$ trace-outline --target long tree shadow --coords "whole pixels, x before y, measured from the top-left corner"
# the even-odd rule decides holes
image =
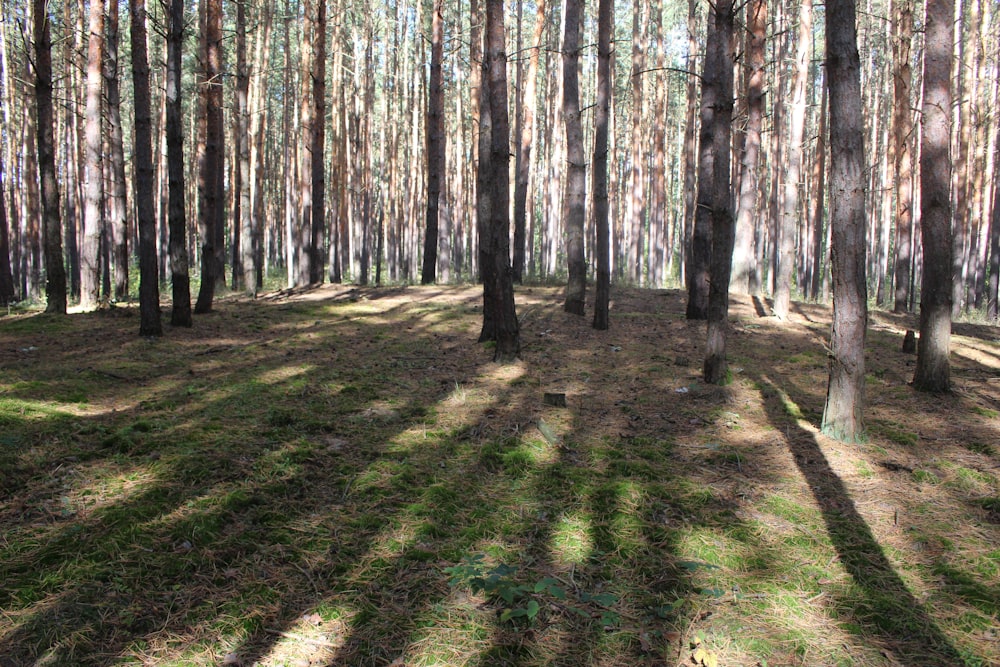
[[[763,377],[758,379],[767,398],[764,403],[768,419],[777,430],[784,433],[788,447],[822,514],[829,537],[846,571],[853,579],[856,589],[851,595],[854,605],[853,618],[843,620],[858,626],[863,634],[870,635],[903,660],[904,664],[935,666],[962,663],[959,653],[903,582],[856,506],[844,483],[831,467],[814,433],[801,427],[797,420],[790,417],[776,398],[780,393],[773,383]]]

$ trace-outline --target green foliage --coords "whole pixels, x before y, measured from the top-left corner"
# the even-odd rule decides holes
[[[554,608],[560,608],[586,619],[598,618],[602,626],[617,626],[622,618],[611,607],[619,601],[616,595],[609,593],[590,593],[583,590],[568,592],[560,580],[553,577],[544,577],[533,583],[520,583],[515,577],[520,568],[503,563],[490,567],[484,554],[464,556],[460,564],[443,569],[449,576],[449,585],[453,587],[466,586],[474,593],[482,593],[488,598],[504,605],[500,617],[501,623],[523,618],[529,625],[536,621],[543,602]]]

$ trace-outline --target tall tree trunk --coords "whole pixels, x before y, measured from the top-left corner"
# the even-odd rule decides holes
[[[308,278],[310,283],[318,284],[323,282],[324,270],[324,258],[323,247],[326,235],[326,201],[325,162],[324,157],[326,129],[325,121],[326,101],[326,10],[327,0],[316,0],[316,16],[313,41],[312,74],[313,125],[310,139],[312,146],[311,176],[313,201],[308,252],[309,262]]]
[[[609,326],[610,281],[611,269],[608,178],[609,128],[610,112],[612,57],[611,38],[614,26],[614,0],[599,0],[598,11],[598,49],[597,88],[595,118],[595,138],[593,159],[592,186],[594,201],[593,207],[596,226],[596,291],[593,328],[605,331]]]
[[[62,227],[55,159],[52,67],[51,46],[51,21],[45,0],[34,0],[33,29],[35,48],[35,100],[37,112],[36,138],[41,189],[43,245],[44,249],[46,278],[46,312],[65,314],[67,306],[66,279],[62,249]]]
[[[220,262],[218,254],[224,250],[217,241],[224,201],[220,178],[224,168],[223,136],[222,37],[222,0],[206,0],[206,16],[204,32],[202,36],[205,57],[203,86],[201,90],[202,106],[205,116],[205,147],[198,173],[198,224],[201,241],[201,282],[194,313],[211,313],[217,282],[220,278]]]
[[[994,198],[992,204],[992,211],[990,223],[990,260],[989,281],[987,289],[988,297],[988,314],[991,320],[997,320],[1000,313],[1000,265],[1000,184],[994,184]],[[1000,169],[1000,130],[994,134],[994,165]],[[0,262],[4,257],[0,255]],[[999,79],[996,85],[1000,85]]]
[[[920,318],[920,336],[914,382],[915,388],[922,391],[941,392],[951,390],[949,356],[952,308],[952,284],[951,177],[951,72],[953,41],[953,0],[926,0],[923,90],[922,140],[920,161],[921,177],[921,228],[924,263],[921,285]]]
[[[7,208],[5,200],[5,191],[3,184],[7,182],[4,176],[3,157],[0,153],[0,306],[5,306],[13,303],[16,299],[10,255],[10,231],[7,214]]]
[[[819,300],[826,266],[826,240],[827,236],[824,218],[826,195],[826,150],[827,132],[828,88],[824,81],[822,85],[817,136],[814,159],[813,174],[814,195],[812,221],[812,254],[813,258],[810,288],[810,297],[814,300]]]
[[[532,144],[535,130],[536,88],[542,37],[546,21],[545,12],[546,0],[537,0],[535,24],[532,39],[523,97],[522,121],[519,130],[515,169],[514,220],[513,278],[518,284],[523,280],[527,239],[526,235],[531,167]]]
[[[154,202],[154,169],[153,165],[150,78],[147,50],[146,9],[145,0],[130,0],[130,26],[134,99],[134,159],[133,176],[139,240],[139,266],[140,336],[162,336],[156,241],[156,224]]]
[[[102,70],[104,47],[104,27],[105,23],[104,0],[91,0],[87,65],[86,108],[86,203],[82,252],[81,295],[81,305],[85,308],[95,308],[100,299],[100,241],[102,230],[104,196],[102,162]]]
[[[778,270],[775,283],[773,314],[779,319],[784,320],[788,318],[793,267],[795,226],[798,214],[799,186],[802,162],[806,104],[806,87],[812,38],[812,0],[800,0],[799,22],[790,118],[788,148],[786,154],[787,162],[785,172],[784,199],[778,246]]]
[[[706,320],[708,316],[711,263],[712,259],[714,191],[716,168],[715,163],[714,122],[716,111],[723,103],[717,98],[721,94],[718,70],[724,66],[715,60],[722,56],[713,49],[722,38],[716,32],[719,25],[717,12],[706,21],[706,41],[707,47],[702,77],[700,111],[700,125],[698,149],[698,171],[697,204],[694,216],[694,227],[692,232],[686,318],[690,320]]]
[[[733,47],[734,13],[732,0],[717,0],[710,16],[713,37],[707,41],[706,62],[702,86],[702,131],[701,162],[712,166],[712,172],[701,171],[705,178],[699,180],[698,199],[707,209],[711,224],[711,257],[707,317],[707,337],[703,376],[706,383],[725,384],[727,380],[726,343],[728,328],[728,297],[734,245],[734,219],[732,210],[731,167],[730,151],[733,107]]]
[[[629,190],[629,240],[627,276],[638,286],[643,279],[643,255],[646,211],[644,166],[646,157],[642,138],[643,88],[645,61],[645,49],[644,30],[649,18],[649,0],[635,0],[633,4],[631,85],[632,91],[632,119],[631,136],[632,148]]]
[[[860,62],[857,46],[855,0],[827,0],[827,19],[826,65],[829,89],[831,166],[830,181],[830,223],[832,231],[833,321],[828,389],[822,422],[822,433],[837,439],[851,442],[863,438],[865,395],[864,349],[867,329],[867,289],[865,271],[865,218],[863,120],[860,80]]]
[[[431,54],[426,123],[427,179],[427,202],[425,222],[426,226],[424,242],[421,284],[433,284],[437,278],[437,270],[439,235],[439,214],[442,197],[442,182],[446,166],[446,151],[443,78],[443,0],[434,0],[431,21]]]
[[[485,180],[480,184],[489,188],[489,217],[486,224],[487,238],[480,241],[488,247],[484,259],[490,262],[489,279],[493,283],[489,293],[489,303],[484,303],[484,322],[486,309],[491,310],[496,344],[493,360],[503,363],[512,362],[520,353],[519,327],[516,315],[509,252],[509,177],[510,139],[507,90],[506,59],[503,16],[503,0],[487,0],[485,30],[486,82],[490,117],[489,170],[488,184]]]
[[[911,0],[893,0],[893,91],[894,99],[892,120],[894,148],[894,180],[896,187],[895,225],[894,312],[899,313],[907,312],[910,297],[909,290],[912,259],[911,252],[911,240],[913,221],[912,162],[912,121],[911,98],[912,76],[910,60],[913,24]]]
[[[114,279],[114,298],[120,302],[129,299],[128,209],[126,199],[126,179],[123,130],[121,118],[121,106],[119,54],[119,10],[117,0],[108,4],[105,64],[105,84],[108,114],[109,176],[108,228],[111,244],[110,250]]]
[[[584,315],[586,287],[586,261],[584,255],[584,233],[586,209],[586,163],[584,153],[579,91],[578,70],[580,43],[580,29],[583,0],[565,0],[564,37],[562,50],[563,64],[563,96],[562,105],[566,136],[567,161],[566,189],[564,193],[563,214],[567,237],[568,280],[563,310],[580,316]]]
[[[236,64],[235,111],[237,122],[235,142],[239,186],[238,199],[239,218],[234,217],[234,226],[238,232],[234,236],[238,241],[232,269],[233,289],[241,289],[249,296],[255,296],[258,288],[254,263],[254,204],[251,191],[254,176],[251,172],[249,90],[250,80],[247,62],[246,27],[246,2],[239,1],[236,10]]]
[[[687,109],[684,140],[684,187],[683,191],[684,209],[682,264],[681,274],[689,294],[695,282],[695,265],[692,259],[694,248],[693,240],[696,214],[696,202],[695,197],[697,173],[697,142],[698,98],[697,77],[694,72],[696,64],[694,55],[697,51],[697,0],[688,0],[688,10],[687,27],[688,31],[687,82]]]
[[[301,286],[307,284],[309,279],[309,258],[311,251],[308,245],[312,220],[313,202],[312,176],[313,154],[312,141],[315,105],[312,99],[313,91],[311,80],[313,69],[312,59],[314,55],[312,42],[315,34],[315,3],[326,0],[303,0],[303,13],[300,66],[299,127],[298,152],[298,209],[295,223],[291,230],[288,260],[292,267],[292,280],[290,286]]]
[[[751,277],[755,271],[755,253],[754,246],[757,206],[757,197],[759,190],[758,168],[764,112],[765,58],[765,36],[767,24],[767,0],[755,0],[747,7],[747,66],[749,70],[746,80],[747,111],[748,115],[743,140],[742,159],[740,168],[738,208],[732,274],[732,290],[745,294],[750,294]]]
[[[166,108],[166,136],[168,183],[169,256],[172,289],[172,303],[171,325],[192,327],[186,229],[187,225],[184,182],[183,131],[181,88],[183,31],[184,27],[184,0],[170,0],[168,8],[169,13],[167,41]]]

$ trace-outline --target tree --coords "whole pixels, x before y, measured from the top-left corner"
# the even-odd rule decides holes
[[[86,192],[83,239],[81,258],[81,305],[85,308],[93,308],[98,305],[100,297],[100,239],[102,232],[104,195],[102,161],[102,71],[104,52],[104,30],[105,22],[104,0],[91,0],[89,23],[89,38],[87,55],[85,156],[86,174]]]
[[[486,248],[483,259],[490,264],[489,270],[484,272],[484,277],[491,282],[491,289],[484,288],[484,331],[487,317],[491,318],[495,343],[494,361],[503,363],[510,362],[517,358],[520,352],[519,328],[515,308],[512,275],[509,254],[509,142],[510,138],[507,93],[506,59],[503,14],[503,0],[487,0],[485,31],[485,74],[490,120],[489,162],[487,176],[479,182],[488,201],[488,218],[480,229],[486,236],[479,243]]]
[[[43,219],[42,228],[46,275],[46,312],[65,314],[67,306],[66,273],[63,262],[62,243],[62,227],[55,160],[54,131],[54,120],[52,94],[51,23],[45,0],[34,0],[33,16],[34,22],[33,30],[35,46],[35,97],[37,113],[36,137],[37,143]]]
[[[108,169],[109,179],[107,231],[110,237],[110,252],[114,278],[114,296],[116,300],[123,301],[129,299],[129,265],[127,203],[126,198],[126,179],[123,130],[121,118],[121,98],[119,72],[119,9],[117,0],[112,0],[108,5],[104,69],[108,126]]]
[[[251,192],[254,177],[251,173],[249,90],[250,77],[247,62],[246,29],[246,1],[238,0],[236,10],[236,64],[235,111],[237,122],[235,137],[235,157],[237,164],[235,171],[238,183],[237,203],[238,213],[233,220],[235,242],[232,273],[234,289],[242,289],[248,296],[255,296],[257,292],[254,245],[253,204]]]
[[[612,54],[611,39],[613,28],[614,0],[598,0],[598,50],[597,89],[595,119],[595,138],[592,175],[596,234],[596,248],[597,278],[593,328],[600,330],[609,329],[610,275],[611,271],[608,178],[609,128],[611,85],[611,68]]]
[[[183,128],[181,88],[183,31],[184,27],[184,0],[170,0],[168,7],[167,58],[166,77],[166,105],[165,114],[168,184],[169,258],[172,288],[172,303],[171,325],[192,327],[186,231],[185,192],[184,187]]]
[[[806,85],[811,51],[812,31],[812,0],[800,0],[799,23],[789,129],[789,140],[787,145],[784,190],[784,202],[779,233],[778,268],[776,279],[773,310],[776,317],[782,320],[787,319],[789,310],[793,264],[795,226],[798,214],[799,186],[803,156],[803,139],[805,124],[806,98]]]
[[[206,16],[202,38],[204,53],[204,77],[200,91],[202,108],[205,115],[205,143],[198,170],[198,225],[201,244],[201,282],[194,313],[209,313],[212,309],[217,281],[221,279],[222,261],[220,255],[224,250],[218,242],[218,237],[221,230],[224,196],[222,177],[224,168],[223,133],[222,40],[222,0],[206,0]]]
[[[912,79],[910,60],[913,24],[911,5],[912,0],[893,0],[893,106],[892,127],[896,192],[896,219],[894,312],[903,313],[909,311],[909,300],[913,193],[912,188],[912,116],[910,94]]]
[[[147,49],[146,12],[145,0],[131,0],[129,5],[134,99],[134,169],[133,173],[139,244],[139,266],[140,336],[162,336],[156,241],[156,224],[154,202],[154,172],[152,146],[152,132],[150,78]]]
[[[950,390],[949,354],[952,306],[952,287],[951,172],[951,78],[954,0],[927,0],[926,5],[923,81],[922,137],[920,162],[921,176],[921,228],[924,262],[920,300],[920,333],[916,368],[913,383],[917,390],[941,393]]]
[[[442,193],[442,183],[446,166],[446,150],[443,78],[442,66],[443,62],[443,0],[434,0],[431,21],[431,50],[430,73],[427,93],[428,99],[426,118],[427,182],[426,226],[421,280],[422,284],[431,284],[436,281],[439,235],[438,230],[440,201]]]
[[[715,96],[719,94],[718,82],[712,81],[713,69],[721,69],[722,65],[711,61],[710,55],[716,53],[712,46],[718,46],[717,21],[709,17],[706,28],[706,43],[708,47],[703,65],[700,108],[699,112],[700,126],[698,137],[697,194],[692,233],[691,233],[687,280],[688,298],[685,317],[690,320],[704,320],[708,318],[709,287],[712,253],[712,218],[715,171],[715,159],[713,135],[714,128],[713,121],[717,106],[720,102]]]
[[[10,259],[10,248],[9,243],[10,233],[5,198],[4,183],[3,158],[0,154],[0,306],[5,306],[14,302],[16,298]]]
[[[699,178],[698,199],[711,221],[711,257],[707,317],[707,338],[703,377],[706,383],[724,384],[727,380],[726,343],[728,328],[728,296],[731,273],[735,230],[732,204],[730,151],[733,107],[733,37],[734,21],[732,0],[716,0],[710,19],[712,38],[708,42],[702,88],[702,126],[700,151],[702,164],[711,166],[711,171],[703,171],[704,179]]]
[[[310,235],[308,251],[309,266],[308,273],[309,282],[315,284],[322,283],[324,266],[323,247],[325,236],[325,164],[324,159],[326,106],[325,102],[326,90],[326,10],[327,0],[317,0],[311,76],[312,85],[313,119],[312,133],[309,138],[312,146],[311,176],[313,204],[311,214]]]
[[[523,279],[525,267],[527,220],[527,206],[531,169],[532,143],[533,138],[536,100],[536,82],[538,74],[539,58],[542,37],[546,23],[545,18],[546,0],[536,0],[536,17],[524,90],[523,108],[521,114],[520,135],[517,139],[517,148],[515,170],[514,219],[514,241],[512,267],[514,281],[520,283]]]
[[[580,44],[580,30],[583,0],[565,0],[564,37],[562,49],[563,69],[563,114],[566,136],[567,164],[566,188],[564,192],[563,215],[567,236],[566,247],[568,266],[568,278],[564,310],[580,316],[584,315],[586,287],[586,262],[584,254],[584,233],[586,210],[586,164],[584,154],[578,75]]]
[[[829,88],[831,169],[830,174],[830,220],[832,239],[833,320],[828,388],[822,422],[822,433],[842,441],[856,441],[864,436],[863,414],[865,381],[864,351],[867,328],[867,289],[865,273],[865,190],[862,99],[860,85],[860,62],[857,46],[855,0],[828,0],[827,5],[826,65]]]
[[[755,252],[754,248],[755,218],[759,188],[758,169],[764,113],[765,59],[765,36],[767,24],[767,0],[754,0],[747,8],[747,66],[749,70],[746,80],[747,118],[743,136],[742,158],[740,169],[737,221],[732,273],[732,290],[747,294],[751,292],[751,279],[755,272]]]

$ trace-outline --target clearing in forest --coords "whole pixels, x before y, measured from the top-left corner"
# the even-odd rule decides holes
[[[827,375],[828,307],[795,303],[788,324],[758,316],[751,302],[734,296],[727,387],[700,383],[705,323],[687,323],[680,291],[614,290],[610,331],[596,332],[586,319],[564,313],[559,290],[524,286],[517,294],[523,361],[499,367],[476,341],[481,323],[481,294],[472,287],[368,289],[326,286],[247,299],[223,298],[190,329],[169,328],[159,341],[139,338],[137,310],[123,307],[65,317],[31,314],[0,317],[0,665],[596,665],[872,665],[998,665],[1000,657],[1000,328],[956,324],[952,360],[956,392],[943,396],[919,395],[909,386],[915,357],[901,352],[902,336],[914,320],[875,312],[869,336],[867,442],[843,445],[817,434]]]

